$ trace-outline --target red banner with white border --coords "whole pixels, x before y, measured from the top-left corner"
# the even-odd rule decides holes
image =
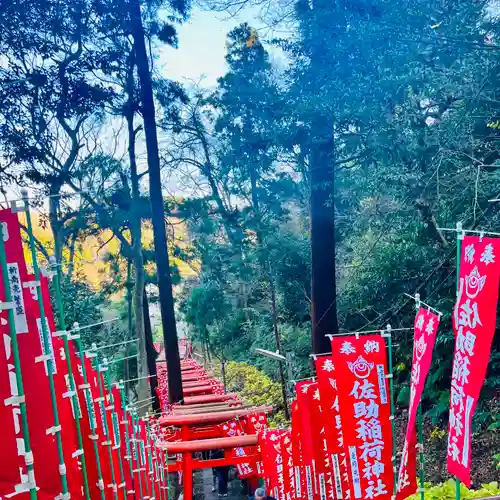
[[[351,422],[343,427],[344,446],[348,457],[349,478],[354,499],[381,499],[388,500],[393,496],[394,480],[392,460],[392,438],[390,400],[390,394],[386,376],[387,372],[386,351],[384,340],[380,335],[368,335],[357,337],[332,337],[332,355],[337,376],[337,383],[342,421]]]
[[[291,421],[292,443],[292,451],[294,467],[295,481],[295,493],[297,499],[305,499],[307,495],[305,469],[302,462],[302,457],[300,441],[300,417],[298,405],[296,401],[293,401],[291,405]]]
[[[311,418],[308,393],[312,385],[312,381],[302,381],[296,383],[296,392],[297,412],[300,429],[300,434],[301,458],[304,469],[306,484],[305,499],[310,500],[318,498],[319,490],[315,470],[316,470],[315,457],[312,432],[311,427]]]
[[[397,500],[403,500],[417,491],[416,469],[416,421],[417,411],[425,385],[426,378],[432,362],[432,355],[439,323],[441,317],[424,308],[420,308],[416,315],[414,325],[414,339],[410,388],[410,394],[407,429],[398,477],[398,483]]]
[[[224,436],[231,437],[245,435],[245,432],[240,422],[234,419],[218,426]],[[257,474],[257,469],[254,463],[244,463],[240,464],[237,464],[237,468],[240,478],[244,479]],[[232,455],[234,458],[244,457],[249,455],[253,455],[257,452],[254,447],[239,447],[232,450]]]
[[[316,357],[315,363],[317,378],[319,385],[323,411],[324,411],[325,427],[327,439],[327,444],[330,455],[332,466],[335,491],[335,497],[339,500],[350,498],[349,479],[347,468],[347,459],[344,447],[344,443],[337,385],[335,368],[331,354]]]
[[[453,318],[453,325],[455,336],[455,347],[452,373],[447,464],[449,473],[456,476],[463,483],[470,486],[472,420],[485,377],[490,355],[491,345],[495,330],[500,270],[500,239],[465,236],[462,241],[460,260],[457,298]]]

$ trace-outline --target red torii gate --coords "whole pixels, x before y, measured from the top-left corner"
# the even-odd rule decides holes
[[[181,439],[176,441],[160,441],[156,445],[170,453],[182,454],[182,462],[168,465],[168,472],[180,471],[182,466],[184,482],[184,500],[192,500],[193,478],[193,470],[248,463],[255,466],[256,462],[261,460],[260,453],[257,448],[258,438],[257,434],[228,437],[222,436],[219,424],[235,418],[241,418],[257,413],[271,413],[272,407],[262,407],[244,406],[235,393],[220,393],[220,382],[209,375],[195,360],[189,360],[189,363],[185,361],[181,364],[184,399],[183,404],[169,406],[166,414],[159,418],[160,426],[178,428]],[[207,451],[217,449],[224,449],[224,458],[203,460],[193,458],[192,452]],[[237,457],[227,451],[254,445],[257,452],[248,456]],[[252,488],[257,486],[258,476],[247,478]],[[165,392],[159,396],[165,400]]]

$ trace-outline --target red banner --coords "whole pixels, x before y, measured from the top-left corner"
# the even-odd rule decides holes
[[[263,454],[263,458],[267,485],[266,485],[269,492],[269,496],[273,496],[278,500],[285,500],[285,474],[284,472],[282,444],[281,438],[284,431],[273,429],[266,429],[261,436],[261,449]]]
[[[462,242],[459,273],[459,283],[453,319],[453,326],[455,334],[455,348],[452,373],[447,462],[449,472],[454,475],[462,482],[470,486],[472,418],[476,408],[481,388],[484,382],[496,323],[496,313],[500,268],[500,239],[465,236]]]
[[[332,355],[337,376],[337,382],[342,420],[350,423],[343,427],[344,446],[349,459],[349,469],[353,498],[374,499],[372,498],[389,499],[393,496],[394,478],[392,460],[392,439],[390,401],[389,389],[386,377],[387,371],[385,343],[380,334],[358,337],[332,337]]]
[[[334,478],[335,493],[335,497],[340,500],[350,497],[349,482],[347,468],[347,461],[344,446],[341,415],[340,414],[339,399],[334,365],[332,355],[318,356],[315,361],[317,378],[319,383],[320,393],[324,415],[328,449],[330,454]]]
[[[231,437],[245,435],[245,432],[240,422],[236,420],[232,420],[218,426],[224,436]],[[256,466],[251,463],[245,463],[241,464],[237,464],[237,468],[239,476],[244,479],[257,474]],[[254,447],[239,447],[232,450],[232,455],[234,458],[245,457],[249,455],[253,455],[257,452]]]
[[[267,415],[264,413],[258,413],[260,414],[249,415],[245,420],[245,426],[247,434],[258,434],[264,431],[268,426]],[[264,469],[262,461],[256,461],[257,474],[262,477],[264,473]]]
[[[301,456],[306,482],[306,496],[307,500],[312,500],[318,492],[316,481],[315,468],[315,463],[312,432],[311,427],[311,418],[309,404],[309,399],[307,394],[312,384],[313,383],[309,381],[296,382],[296,389],[297,413],[299,417]]]
[[[292,439],[291,430],[284,430],[281,436],[281,442],[283,459],[284,475],[285,484],[284,485],[284,491],[285,499],[288,500],[296,499],[294,466],[293,461]]]
[[[415,493],[417,489],[416,472],[416,430],[415,426],[417,410],[425,384],[426,378],[432,362],[432,355],[439,323],[440,317],[426,309],[420,308],[416,315],[414,326],[414,338],[409,407],[407,429],[398,478],[397,500],[402,500]]]
[[[307,492],[306,484],[305,469],[302,463],[302,456],[300,442],[300,416],[297,402],[293,401],[291,405],[292,453],[293,457],[295,480],[295,491],[297,500],[306,498],[306,490]]]
[[[333,476],[330,455],[328,448],[325,421],[325,415],[322,408],[323,402],[320,395],[319,384],[317,382],[310,384],[309,389],[306,393],[309,399],[309,405],[311,421],[311,429],[315,461],[315,471],[318,487],[318,491],[320,500],[334,499]]]

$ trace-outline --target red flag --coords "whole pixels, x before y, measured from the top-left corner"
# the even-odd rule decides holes
[[[293,401],[291,405],[291,415],[292,449],[294,467],[295,477],[295,491],[297,500],[305,498],[307,493],[305,471],[302,460],[300,433],[300,417],[298,405],[296,401]],[[312,495],[312,489],[311,491],[311,497]]]
[[[245,425],[247,434],[258,434],[264,430],[268,427],[267,415],[264,413],[257,413],[259,414],[249,415],[245,420]],[[256,461],[257,474],[262,477],[264,473],[264,469],[262,461]],[[257,448],[254,452],[258,452]]]
[[[392,435],[390,419],[390,396],[386,377],[387,371],[385,345],[381,335],[370,335],[358,338],[352,337],[332,337],[332,354],[336,372],[342,421],[351,422],[343,427],[344,446],[349,459],[350,484],[352,488],[353,498],[374,499],[372,498],[389,499],[393,496],[394,478],[392,460]]]
[[[20,359],[22,368],[29,429],[38,489],[38,499],[53,498],[61,493],[61,480],[56,437],[58,432],[70,442],[70,448],[66,447],[63,438],[63,451],[67,477],[82,477],[77,468],[77,463],[71,456],[75,449],[74,421],[72,415],[71,404],[68,399],[63,399],[62,395],[66,390],[60,361],[55,355],[50,327],[48,341],[53,368],[56,399],[56,407],[58,411],[60,428],[54,426],[54,421],[47,361],[40,357],[44,353],[43,344],[42,325],[38,303],[37,285],[32,276],[28,275],[24,257],[17,214],[13,214],[10,210],[0,211],[0,220],[3,224],[6,255],[14,305],[18,337]],[[71,495],[76,498],[81,497],[81,483],[68,481]],[[17,487],[20,493],[26,490],[26,476]],[[19,466],[15,462],[4,464],[7,470],[14,465],[19,478]],[[20,448],[25,443],[20,440],[16,442]],[[22,454],[19,447],[17,452],[12,455]],[[46,311],[46,320],[49,315],[50,311]],[[12,482],[7,488],[13,488]],[[7,495],[13,491],[6,491]]]
[[[261,447],[263,455],[265,472],[268,491],[273,492],[273,496],[278,500],[285,500],[285,488],[284,484],[285,480],[283,461],[282,443],[281,438],[283,431],[275,429],[266,429],[262,435],[261,443]]]
[[[233,436],[240,436],[245,434],[244,430],[240,422],[234,419],[218,426],[224,436],[232,437]],[[237,464],[237,468],[240,478],[247,478],[254,475],[257,473],[255,464],[251,463],[244,463],[242,464]],[[248,447],[244,448],[240,447],[233,450],[231,455],[234,457],[243,457],[255,454],[255,449],[252,447]]]
[[[465,236],[462,243],[457,301],[454,309],[453,326],[456,338],[452,374],[447,463],[448,471],[470,487],[472,417],[476,408],[481,388],[484,382],[489,359],[492,340],[495,331],[500,269],[500,239]]]
[[[318,489],[316,484],[315,465],[312,430],[311,429],[311,418],[309,404],[309,399],[307,395],[312,383],[309,381],[296,382],[297,405],[298,407],[297,412],[299,416],[300,428],[300,436],[301,456],[305,474],[307,499],[312,500],[317,493]]]
[[[346,453],[345,452],[339,401],[335,371],[332,355],[325,356],[317,356],[315,364],[325,422],[325,427],[327,438],[327,443],[330,454],[334,478],[335,492],[336,498],[340,500],[351,497],[348,477]]]
[[[11,342],[7,308],[0,311],[0,330],[3,341],[3,347],[0,351],[0,399],[3,403],[0,407],[0,427],[2,431],[2,453],[0,453],[0,497],[4,498],[8,495],[29,491],[29,481],[35,478],[28,478],[25,460],[29,461],[30,457],[25,455],[25,445],[22,431],[19,401],[15,400],[19,395],[14,363],[14,354]],[[20,340],[23,334],[27,334],[28,330],[23,290],[19,270],[18,259],[22,257],[22,246],[19,253],[20,237],[16,238],[19,232],[19,226],[16,215],[9,210],[1,210],[0,218],[7,257],[9,271],[10,287],[14,306],[15,321],[17,332],[16,338]],[[0,289],[0,299],[3,303],[6,300],[2,278]],[[37,430],[33,429],[33,435]]]
[[[99,374],[93,368],[89,358],[87,356],[84,360],[91,396],[92,406],[91,410],[94,416],[95,433],[91,435],[91,439],[97,441],[98,450],[101,469],[102,483],[98,483],[98,487],[108,491],[108,485],[112,483],[110,464],[109,458],[106,447],[101,443],[107,439],[104,430],[104,418],[99,392],[98,378]],[[105,496],[109,496],[108,492]]]
[[[281,436],[281,442],[283,459],[284,475],[285,479],[284,484],[284,494],[286,500],[291,500],[296,498],[295,483],[295,476],[293,460],[292,439],[291,430],[284,430]]]
[[[398,485],[397,500],[402,500],[415,493],[417,488],[416,475],[416,430],[415,426],[417,410],[425,384],[426,377],[431,365],[434,345],[440,317],[426,309],[420,308],[416,315],[414,327],[414,339],[410,393],[409,413],[405,440],[398,478]]]
[[[315,461],[315,472],[318,485],[319,496],[320,500],[326,500],[327,498],[334,499],[334,495],[332,471],[329,451],[328,450],[324,414],[322,408],[322,403],[320,395],[319,384],[315,382],[310,385],[307,395],[309,402],[311,430],[313,441],[313,445]]]

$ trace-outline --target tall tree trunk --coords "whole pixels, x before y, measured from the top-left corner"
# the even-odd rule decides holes
[[[136,53],[136,61],[141,90],[142,113],[144,124],[149,174],[150,201],[151,205],[155,252],[161,313],[168,375],[169,400],[173,403],[182,401],[183,397],[178,341],[168,254],[164,207],[162,193],[158,143],[151,73],[149,66],[149,60],[146,48],[144,30],[142,22],[140,4],[138,0],[130,0],[132,31]]]
[[[158,385],[156,365],[157,353],[154,348],[153,335],[149,311],[149,307],[146,289],[144,286],[143,299],[145,329],[145,338],[147,361],[148,369],[150,377],[150,385],[151,395],[154,399],[152,405],[155,413],[161,410],[159,398],[156,389]]]
[[[323,353],[331,351],[330,342],[326,334],[336,334],[338,330],[336,295],[335,246],[334,189],[333,158],[333,123],[330,117],[317,114],[313,119],[312,128],[312,142],[310,158],[311,191],[310,200],[311,259],[312,347],[313,353]]]
[[[127,291],[127,313],[128,333],[127,340],[131,340],[133,337],[133,324],[132,301],[132,280],[131,278],[132,264],[130,260],[127,260],[127,285],[126,283]],[[126,381],[130,379],[130,364],[127,358],[125,361],[124,372],[124,377]],[[130,355],[130,350],[129,345],[131,344],[126,344],[125,353],[126,358]],[[129,391],[129,383],[125,381],[125,393],[128,397]]]

